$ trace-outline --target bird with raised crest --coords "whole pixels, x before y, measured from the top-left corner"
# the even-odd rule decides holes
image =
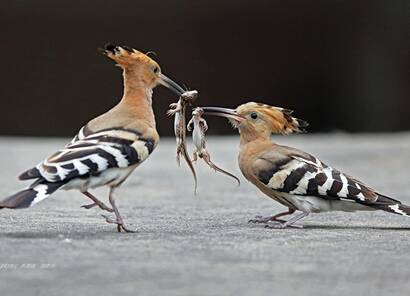
[[[93,119],[83,126],[71,142],[36,166],[26,171],[19,176],[19,180],[35,180],[29,187],[10,196],[0,202],[0,208],[6,208],[17,209],[30,207],[48,197],[58,189],[76,189],[92,200],[91,204],[82,206],[87,209],[97,206],[102,209],[115,214],[115,219],[105,216],[106,221],[117,225],[117,231],[133,232],[124,223],[115,201],[114,192],[141,163],[147,159],[158,144],[159,140],[152,104],[152,97],[153,89],[158,85],[162,85],[174,91],[179,97],[184,91],[179,85],[164,75],[156,62],[146,55],[131,47],[108,44],[100,51],[116,63],[123,70],[124,88],[123,96],[119,103],[107,112]],[[88,191],[99,186],[109,186],[109,207]]]
[[[271,134],[286,134],[304,131],[308,124],[304,121],[293,117],[291,110],[275,107],[259,103],[251,102],[239,106],[235,109],[231,109],[215,107],[202,107],[206,115],[214,115],[228,118],[234,127],[238,129],[240,137],[239,167],[245,178],[252,183],[265,194],[288,208],[288,211],[267,217],[258,216],[248,222],[257,223],[267,223],[266,227],[273,228],[300,227],[296,222],[312,213],[332,211],[344,211],[348,212],[382,210],[388,212],[410,217],[410,207],[396,200],[381,194],[358,180],[327,165],[314,156],[297,149],[276,144],[271,139]],[[297,212],[299,212],[286,221],[278,218]]]

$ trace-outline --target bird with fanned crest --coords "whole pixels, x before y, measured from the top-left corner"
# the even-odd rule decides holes
[[[304,131],[308,124],[304,121],[293,117],[291,110],[275,107],[260,103],[251,102],[239,106],[235,109],[231,109],[215,107],[202,107],[206,114],[220,116],[228,118],[235,128],[239,129],[240,137],[239,166],[246,179],[252,183],[265,194],[288,208],[288,211],[267,217],[258,216],[248,222],[269,224],[265,225],[270,228],[281,228],[301,226],[294,223],[312,213],[332,211],[344,211],[348,212],[380,210],[405,216],[410,216],[410,207],[393,198],[387,197],[354,178],[327,165],[314,156],[295,148],[279,145],[271,140],[271,134],[286,134]],[[295,213],[299,212],[286,221],[278,218]]]
[[[105,217],[107,222],[116,224],[118,231],[132,232],[125,225],[116,205],[114,196],[114,192],[139,165],[148,158],[157,145],[159,141],[154,114],[152,107],[152,91],[158,85],[162,85],[172,90],[179,96],[185,91],[181,87],[162,73],[158,64],[148,56],[131,47],[108,44],[100,51],[114,61],[123,70],[124,88],[124,94],[119,103],[107,112],[93,119],[83,126],[70,143],[34,167],[26,171],[19,176],[19,180],[30,180],[34,181],[29,187],[8,197],[0,202],[0,208],[20,209],[30,207],[48,197],[58,189],[76,189],[92,200],[91,204],[82,206],[87,209],[97,206],[102,209],[115,214],[115,218]],[[110,207],[90,193],[89,189],[107,185],[110,189],[109,196]]]

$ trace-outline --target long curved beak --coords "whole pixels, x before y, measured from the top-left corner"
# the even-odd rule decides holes
[[[182,95],[185,91],[184,89],[175,82],[163,74],[161,73],[159,76],[159,83],[164,86],[176,93],[178,96]]]
[[[204,112],[205,115],[211,115],[228,118],[228,119],[232,119],[238,122],[241,122],[245,120],[246,118],[240,115],[233,109],[217,107],[201,107]]]

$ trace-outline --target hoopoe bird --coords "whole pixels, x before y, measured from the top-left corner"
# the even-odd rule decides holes
[[[174,91],[179,97],[184,91],[181,87],[162,73],[159,65],[148,56],[130,47],[108,44],[100,51],[114,61],[123,70],[124,88],[123,97],[119,103],[107,112],[93,119],[83,126],[70,143],[36,166],[26,171],[19,176],[19,180],[35,180],[28,188],[13,195],[0,202],[0,208],[6,208],[17,209],[30,207],[48,197],[58,189],[76,189],[92,200],[91,204],[82,206],[87,209],[97,206],[102,209],[115,214],[115,219],[104,216],[107,222],[116,224],[118,232],[124,231],[133,232],[125,226],[115,201],[114,192],[139,165],[148,158],[158,144],[159,140],[152,104],[152,97],[153,89],[158,85],[162,85]],[[88,190],[102,186],[108,186],[110,207],[91,194]]]
[[[258,216],[248,222],[259,223],[267,223],[266,227],[273,228],[300,227],[295,222],[313,213],[332,211],[343,211],[347,212],[381,210],[410,217],[410,207],[396,200],[381,194],[358,180],[327,165],[314,156],[297,149],[276,144],[271,139],[271,134],[287,134],[295,132],[303,132],[308,125],[305,121],[292,117],[292,111],[259,103],[251,102],[238,106],[235,110],[215,107],[202,107],[206,114],[221,116],[229,119],[233,126],[238,129],[240,136],[239,166],[244,177],[269,197],[287,207],[288,211],[267,217]],[[278,218],[297,212],[301,211],[286,221]]]

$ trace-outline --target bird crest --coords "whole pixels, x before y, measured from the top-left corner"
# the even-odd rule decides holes
[[[250,102],[245,104],[241,105],[236,109],[237,113],[248,118],[252,118],[252,113],[259,114],[264,122],[270,129],[272,133],[289,134],[295,132],[305,132],[305,128],[309,125],[306,121],[296,118],[292,116],[293,110],[277,107],[272,106],[262,103]]]
[[[145,64],[155,63],[149,56],[135,49],[125,45],[115,45],[108,43],[103,48],[99,48],[99,51],[103,54],[116,62],[119,66],[124,67],[130,66],[139,63],[147,63]]]

